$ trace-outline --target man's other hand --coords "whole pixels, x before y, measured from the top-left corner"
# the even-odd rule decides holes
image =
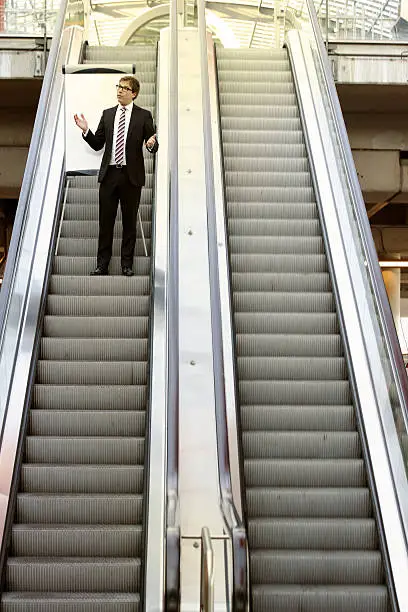
[[[83,114],[80,115],[76,114],[75,113],[74,118],[76,124],[83,132],[84,134],[88,129],[88,123]]]
[[[149,150],[151,150],[154,146],[156,142],[156,134],[154,134],[154,135],[150,137],[148,141],[146,143],[146,148]]]

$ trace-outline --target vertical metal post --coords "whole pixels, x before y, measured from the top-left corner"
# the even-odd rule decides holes
[[[214,554],[212,546],[211,536],[208,527],[203,527],[201,533],[201,576],[200,599],[200,612],[214,612]]]

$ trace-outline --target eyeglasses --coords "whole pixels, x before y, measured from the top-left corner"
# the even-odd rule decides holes
[[[120,90],[123,91],[127,91],[132,92],[132,88],[125,86],[120,85],[116,85],[116,88],[119,92]]]

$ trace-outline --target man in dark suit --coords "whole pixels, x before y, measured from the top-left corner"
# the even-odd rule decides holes
[[[136,229],[137,215],[142,187],[145,183],[145,171],[142,147],[144,141],[146,148],[152,153],[156,153],[158,146],[152,116],[150,112],[133,104],[140,90],[139,81],[132,76],[126,76],[121,78],[117,88],[118,105],[103,111],[101,119],[95,134],[89,129],[85,116],[74,115],[74,120],[83,133],[83,137],[92,148],[97,151],[105,147],[98,178],[100,184],[99,193],[99,232],[97,264],[91,275],[100,276],[107,275],[112,252],[113,233],[119,200],[121,205],[123,229],[121,251],[121,263],[123,276],[133,276],[133,261],[136,237]]]

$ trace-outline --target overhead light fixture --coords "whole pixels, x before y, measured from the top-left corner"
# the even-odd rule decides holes
[[[390,260],[386,260],[384,261],[379,261],[379,264],[381,268],[408,268],[408,261]]]

